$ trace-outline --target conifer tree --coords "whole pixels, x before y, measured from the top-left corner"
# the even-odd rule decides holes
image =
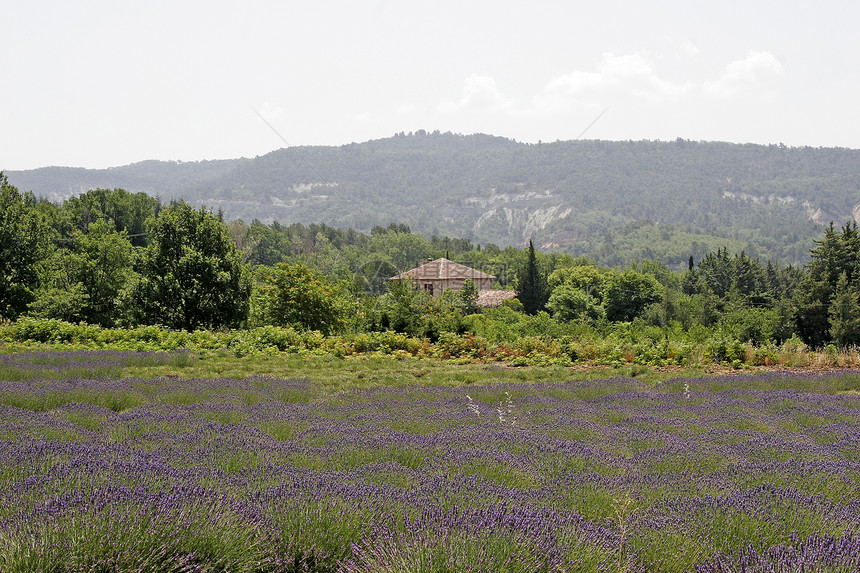
[[[797,311],[795,317],[796,329],[805,342],[814,346],[819,346],[828,342],[831,336],[843,345],[850,336],[849,313],[850,303],[848,291],[857,292],[857,270],[860,265],[860,236],[856,223],[850,223],[837,230],[832,222],[825,231],[823,240],[815,240],[815,247],[810,252],[811,260],[807,267],[808,272],[802,292],[797,298]],[[837,311],[837,296],[840,296],[839,306]]]
[[[843,272],[838,280],[835,291],[828,313],[830,325],[830,335],[839,346],[844,347],[860,344],[860,300],[856,288],[849,285],[847,274]]]
[[[528,314],[535,314],[544,308],[548,298],[547,278],[541,271],[538,264],[535,250],[532,242],[530,239],[527,262],[518,277],[518,298],[523,305],[524,311]]]

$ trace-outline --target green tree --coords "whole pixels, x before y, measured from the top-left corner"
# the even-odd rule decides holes
[[[727,248],[722,248],[714,252],[709,253],[698,263],[698,274],[700,278],[714,294],[720,298],[725,297],[731,289],[734,281],[734,271],[732,259]],[[702,292],[701,288],[696,292]]]
[[[389,261],[382,257],[375,257],[362,264],[354,277],[355,289],[358,293],[363,293],[382,294],[387,286],[390,278],[398,274],[397,268]]]
[[[248,314],[251,285],[233,241],[225,225],[219,221],[205,208],[195,209],[182,201],[160,211],[158,216],[150,220],[148,226],[149,244],[143,252],[139,263],[140,279],[131,291],[130,300],[138,304],[136,316],[142,322],[184,329],[235,327],[244,321]]]
[[[562,284],[553,290],[546,305],[547,310],[551,313],[556,320],[565,321],[579,320],[596,321],[605,316],[605,311],[595,298],[591,296],[581,289],[569,284]]]
[[[642,313],[646,307],[661,300],[663,288],[653,276],[639,273],[628,269],[625,273],[616,274],[605,288],[604,295],[604,304],[607,318],[612,321],[631,321]]]
[[[743,251],[740,254],[735,256],[732,262],[732,288],[741,296],[748,300],[754,298],[759,301],[762,294],[767,290],[766,285],[766,274],[759,261],[752,259]]]
[[[478,312],[479,308],[477,303],[479,291],[476,285],[472,279],[466,279],[458,294],[458,306],[464,314],[473,314]]]
[[[560,286],[565,285],[584,291],[585,293],[594,298],[597,304],[602,303],[602,295],[604,287],[611,279],[615,272],[592,265],[581,265],[554,270],[548,277],[548,285],[552,292]]]
[[[814,240],[815,247],[810,250],[810,261],[806,267],[813,281],[822,281],[831,286],[835,286],[842,272],[847,272],[842,263],[842,247],[841,232],[837,232],[832,221],[829,226],[825,229],[824,236],[821,240]]]
[[[337,285],[320,272],[310,269],[302,263],[279,263],[265,277],[254,298],[254,308],[255,322],[259,322],[281,326],[292,326],[299,329],[316,330],[326,335],[332,334],[343,330],[348,310],[346,301]]]
[[[141,192],[133,194],[118,188],[113,190],[95,189],[64,201],[62,210],[64,222],[59,230],[65,234],[70,234],[75,231],[88,232],[89,226],[98,221],[109,221],[119,233],[125,230],[134,246],[146,245],[146,220],[157,213],[158,200]]]
[[[120,293],[133,274],[133,248],[125,231],[117,232],[112,224],[105,220],[99,220],[89,225],[87,233],[75,232],[65,248],[56,250],[51,258],[46,262],[42,289],[36,302],[30,305],[30,313],[36,316],[74,321],[80,320],[111,327],[120,316],[123,307],[119,302]]]
[[[814,281],[811,276],[807,276],[793,301],[796,308],[794,315],[795,330],[805,343],[813,347],[821,347],[829,341],[829,305],[832,295],[832,288],[824,281]]]
[[[404,271],[414,267],[425,261],[433,255],[436,254],[429,240],[422,235],[397,231],[393,232],[389,230],[385,232],[378,232],[372,236],[368,251],[372,253],[386,255],[396,268]]]
[[[255,219],[251,225],[244,240],[243,250],[247,255],[248,262],[253,265],[265,265],[272,266],[289,258],[291,246],[289,240],[283,235]]]
[[[860,263],[860,239],[856,223],[847,224],[838,232],[832,223],[825,231],[823,239],[815,241],[815,246],[810,252],[811,260],[807,266],[808,273],[801,288],[797,289],[795,320],[797,331],[806,343],[815,346],[820,346],[828,342],[833,334],[833,320],[831,312],[835,299],[838,286],[843,280],[848,289],[842,289],[840,305],[848,304],[849,290],[855,289]],[[838,319],[840,336],[847,336],[844,329],[847,325],[843,316]]]
[[[724,312],[720,317],[718,330],[727,336],[743,342],[752,342],[756,344],[761,344],[770,340],[775,341],[785,340],[785,333],[781,330],[784,326],[783,319],[778,308],[762,308],[751,306],[740,306]]]
[[[843,273],[838,280],[833,298],[828,312],[830,327],[829,332],[832,338],[839,346],[844,347],[860,344],[860,298],[856,288],[850,285],[848,281],[847,273]]]
[[[89,304],[89,296],[84,287],[81,283],[75,283],[65,287],[59,287],[52,285],[40,289],[37,298],[29,305],[27,314],[31,317],[56,319],[74,323],[86,321],[87,308]]]
[[[547,276],[540,271],[535,250],[532,242],[530,239],[526,264],[522,269],[518,276],[518,298],[523,305],[524,311],[528,314],[533,315],[542,310],[543,310],[548,299]]]
[[[47,257],[51,250],[51,232],[43,217],[34,207],[34,200],[31,193],[23,195],[13,186],[9,185],[6,177],[0,171],[0,318],[16,319],[34,299],[34,294],[40,283],[38,264]]]
[[[389,281],[388,292],[382,299],[383,313],[382,321],[384,326],[396,331],[416,336],[422,335],[426,329],[426,313],[422,311],[428,306],[431,301],[432,297],[424,291],[419,291],[413,281],[409,280]]]

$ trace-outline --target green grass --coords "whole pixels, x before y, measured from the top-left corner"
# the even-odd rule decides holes
[[[667,370],[636,365],[587,367],[539,366],[511,367],[505,364],[465,363],[437,359],[367,355],[341,358],[331,355],[281,353],[240,357],[225,349],[220,350],[175,352],[166,360],[130,357],[123,361],[93,370],[76,369],[72,363],[56,375],[48,371],[35,372],[11,367],[0,367],[0,379],[14,381],[55,376],[94,378],[162,377],[191,378],[246,378],[254,376],[313,379],[327,391],[386,386],[405,386],[419,383],[428,385],[459,386],[477,385],[495,381],[511,383],[530,383],[617,377],[631,377],[645,387],[680,376],[698,376],[704,374],[701,368]],[[67,345],[0,343],[0,354],[78,349]]]

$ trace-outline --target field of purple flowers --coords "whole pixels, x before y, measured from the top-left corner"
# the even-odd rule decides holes
[[[316,380],[267,378],[223,379],[129,378],[110,375],[128,363],[173,359],[168,354],[100,353],[36,353],[0,357],[0,571],[343,571],[347,572],[572,571],[860,571],[860,371],[801,374],[788,373],[675,379],[654,384],[631,378],[532,384],[497,383],[492,368],[476,383],[456,386],[416,385],[323,391]]]

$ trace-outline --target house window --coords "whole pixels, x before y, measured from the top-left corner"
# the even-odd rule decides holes
[[[432,296],[434,292],[434,287],[433,283],[425,283],[424,286],[424,290],[426,291]]]

